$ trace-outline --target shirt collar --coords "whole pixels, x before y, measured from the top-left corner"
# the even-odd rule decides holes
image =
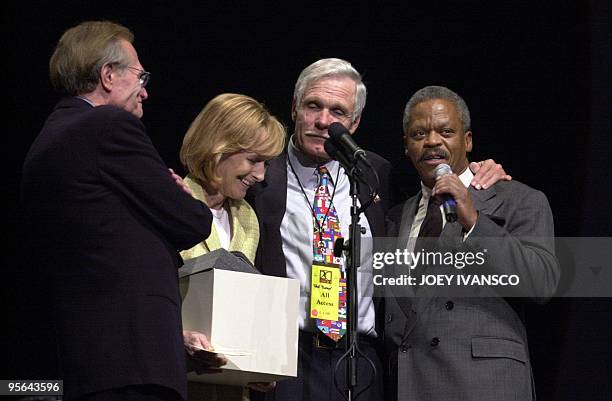
[[[468,166],[459,176],[459,178],[466,188],[468,188],[474,176],[472,172]],[[431,195],[431,189],[429,188],[421,181],[421,185],[422,197],[425,201],[428,201]]]
[[[96,107],[96,105],[90,100],[82,96],[75,96],[75,97],[84,101],[89,104],[93,107]]]
[[[474,175],[468,166],[464,171],[464,172],[459,175],[459,178],[466,188],[468,188],[473,178],[474,178]]]
[[[319,182],[318,175],[317,166],[311,165],[305,165],[307,164],[305,156],[297,147],[294,142],[295,134],[290,137],[288,148],[288,159],[304,188],[315,188]],[[334,160],[330,160],[323,164],[328,170],[330,174],[329,181],[333,185],[335,185],[334,181],[338,175],[339,168],[340,168],[339,162]]]

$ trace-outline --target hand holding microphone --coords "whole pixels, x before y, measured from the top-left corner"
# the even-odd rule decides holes
[[[443,202],[443,211],[447,222],[455,222],[457,219],[456,207],[456,203],[452,196],[446,194],[441,195]],[[435,173],[436,180],[441,177],[447,175],[452,175],[453,173],[451,167],[447,164],[443,163],[436,166],[434,171]]]
[[[432,196],[439,196],[443,201],[443,209],[447,222],[451,222],[458,221],[467,233],[475,224],[478,216],[470,195],[467,189],[458,177],[452,171],[450,166],[443,163],[435,167],[436,182],[432,191]]]

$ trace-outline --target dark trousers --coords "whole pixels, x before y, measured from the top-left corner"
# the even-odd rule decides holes
[[[265,394],[265,401],[344,401],[344,397],[336,388],[334,384],[334,371],[337,361],[345,352],[344,347],[333,349],[316,346],[317,339],[310,333],[300,332],[299,343],[298,378],[278,381],[275,389]],[[359,358],[358,365],[357,387],[353,394],[353,400],[370,401],[384,401],[383,388],[383,374],[381,360],[378,352],[379,344],[378,340],[364,336],[359,336],[359,348],[375,365],[377,373],[376,378],[370,365],[364,358]],[[342,361],[335,375],[342,393],[346,394],[346,364]],[[262,399],[261,393],[257,394],[251,392],[253,401]],[[371,385],[357,398],[354,396],[364,389],[371,381]]]

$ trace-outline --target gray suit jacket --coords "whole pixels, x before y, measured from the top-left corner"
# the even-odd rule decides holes
[[[415,293],[406,292],[406,287],[388,288],[386,303],[385,341],[390,363],[390,393],[396,393],[398,400],[422,401],[465,400],[483,401],[518,400],[530,400],[535,398],[525,327],[515,310],[520,298],[504,298],[488,290],[471,297],[445,294],[423,286]],[[559,266],[554,254],[554,234],[552,213],[544,194],[516,181],[498,183],[488,190],[477,191],[469,189],[479,214],[474,230],[464,242],[459,223],[447,223],[437,243],[445,250],[463,251],[487,249],[485,265],[478,269],[494,274],[517,274],[522,282],[513,295],[540,301],[553,296],[559,277]],[[388,216],[388,235],[398,237],[399,248],[405,247],[420,197],[419,193],[404,204],[391,210]],[[427,267],[425,274],[442,272]]]

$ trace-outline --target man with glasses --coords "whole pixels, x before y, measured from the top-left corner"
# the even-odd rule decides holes
[[[21,190],[28,235],[34,255],[31,260],[32,276],[44,282],[42,296],[52,326],[41,335],[51,337],[47,350],[56,354],[58,368],[45,379],[63,379],[65,400],[181,400],[186,394],[185,357],[181,327],[177,269],[181,262],[177,250],[190,248],[209,236],[212,218],[209,208],[186,193],[181,180],[167,168],[148,137],[140,120],[143,114],[142,102],[148,98],[146,87],[150,74],[143,69],[132,43],[133,35],[127,28],[110,22],[85,22],[63,33],[50,61],[50,77],[54,85],[69,96],[59,102],[28,152],[24,165]]]

